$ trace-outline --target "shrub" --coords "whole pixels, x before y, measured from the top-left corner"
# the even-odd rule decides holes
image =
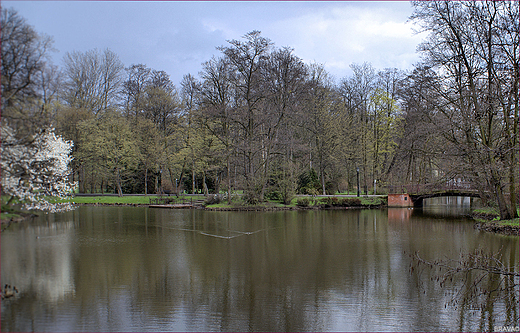
[[[259,202],[259,197],[257,193],[252,191],[246,191],[244,194],[243,199],[246,204],[251,205],[257,205]]]
[[[294,194],[292,193],[285,193],[282,197],[282,203],[285,205],[290,205],[292,201],[293,197],[294,199]]]
[[[221,197],[218,195],[210,195],[206,198],[205,203],[206,205],[219,204],[221,201]]]
[[[278,191],[271,191],[266,194],[266,198],[269,200],[276,201],[283,201],[283,194]]]
[[[361,206],[361,200],[357,198],[342,198],[340,205],[344,207],[350,207]]]
[[[297,201],[297,206],[302,207],[308,207],[310,203],[310,202],[309,198],[298,198]]]
[[[320,202],[328,206],[339,206],[340,204],[340,202],[338,198],[336,197],[325,197],[320,199]]]

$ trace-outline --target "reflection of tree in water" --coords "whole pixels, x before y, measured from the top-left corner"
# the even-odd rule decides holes
[[[467,223],[444,222],[411,216],[406,220],[387,217],[387,212],[378,210],[255,212],[209,212],[201,210],[156,210],[145,208],[105,207],[80,207],[77,211],[59,215],[61,222],[69,221],[72,234],[62,242],[40,237],[53,235],[46,220],[27,229],[42,228],[39,239],[31,232],[2,234],[2,248],[32,248],[37,262],[60,262],[53,275],[70,277],[70,281],[56,280],[62,283],[69,283],[73,291],[58,300],[40,297],[41,292],[31,296],[22,280],[23,276],[40,278],[48,266],[30,266],[23,271],[17,255],[2,261],[2,280],[11,272],[17,276],[11,279],[24,296],[2,303],[2,325],[9,331],[69,331],[74,330],[107,331],[141,330],[148,331],[370,331],[382,329],[396,331],[430,331],[453,330],[478,331],[479,319],[472,316],[470,293],[460,287],[462,298],[457,312],[445,309],[446,298],[438,283],[429,279],[436,272],[424,268],[422,276],[408,274],[409,257],[402,254],[418,251],[425,260],[445,254],[453,258],[449,249],[457,247],[468,253],[480,245],[495,251],[503,247],[503,263],[512,267],[518,261],[517,240],[483,233],[468,237]],[[518,310],[488,295],[490,304],[482,314],[481,329],[512,322],[518,317]],[[445,283],[449,291],[464,285],[462,279],[454,279],[452,283]],[[499,281],[483,280],[489,291]],[[44,242],[55,247],[53,252],[39,244]],[[510,295],[509,304],[516,304],[515,295]],[[467,281],[479,278],[473,272]],[[14,251],[26,257],[31,253]]]
[[[517,326],[519,318],[517,298],[520,274],[512,256],[508,256],[506,251],[500,251],[488,253],[482,249],[478,249],[471,253],[461,253],[458,259],[428,260],[421,257],[417,251],[411,255],[412,261],[410,268],[412,274],[422,275],[426,269],[431,281],[437,281],[442,288],[448,291],[451,297],[445,306],[454,306],[459,310],[460,316],[459,329],[462,330],[467,310],[476,310],[480,313],[479,330],[484,331],[493,331],[496,324],[493,320],[497,312],[505,313],[505,325]],[[508,260],[511,266],[505,265]]]

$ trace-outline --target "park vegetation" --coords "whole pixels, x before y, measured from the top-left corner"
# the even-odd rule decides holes
[[[453,2],[449,1],[417,1],[411,19],[430,34],[418,49],[424,58],[410,72],[394,68],[376,69],[369,63],[351,65],[352,75],[336,80],[320,64],[303,62],[290,47],[277,47],[257,30],[216,48],[215,55],[202,64],[198,75],[187,74],[177,86],[166,72],[142,64],[123,64],[112,50],[68,51],[59,67],[51,62],[52,38],[37,32],[13,9],[2,9],[2,139],[30,147],[46,138],[60,144],[62,157],[70,149],[69,180],[79,193],[225,193],[229,202],[238,190],[248,204],[256,204],[269,199],[289,204],[296,194],[325,194],[356,192],[358,181],[363,194],[388,192],[395,185],[463,183],[478,191],[485,203],[496,206],[503,220],[517,216],[518,186],[518,53],[519,9],[516,1]],[[43,187],[31,189],[33,170],[40,161],[9,161],[10,168],[2,165],[2,193],[24,199],[8,189],[14,179],[30,192],[44,194]],[[55,153],[47,153],[48,180],[64,163]],[[12,146],[2,144],[2,158],[13,155]]]

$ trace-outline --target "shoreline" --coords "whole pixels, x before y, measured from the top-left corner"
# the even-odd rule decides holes
[[[208,211],[275,211],[310,210],[340,210],[363,209],[377,209],[388,208],[387,204],[373,204],[354,206],[336,206],[325,204],[309,206],[239,206],[213,207],[200,206],[180,207],[163,207],[169,209],[202,209]],[[492,214],[488,214],[473,212],[470,216],[474,221],[474,228],[478,230],[498,234],[509,236],[519,236],[520,232],[520,227],[516,225],[504,224],[494,220],[496,216]],[[2,231],[8,228],[11,224],[20,222],[32,217],[39,216],[35,214],[22,212],[18,212],[19,217],[11,217],[7,220],[1,219]],[[78,206],[111,206],[134,207],[149,207],[154,205],[149,204],[133,203],[74,203]]]
[[[494,223],[493,221],[475,221],[474,228],[481,231],[489,232],[497,234],[501,234],[507,236],[519,236],[520,227],[518,226],[507,225]]]
[[[520,236],[520,226],[508,224],[506,221],[512,221],[510,220],[502,221],[497,219],[496,221],[497,215],[492,213],[488,213],[473,211],[470,216],[474,221],[474,228],[482,231],[505,235],[508,236]]]

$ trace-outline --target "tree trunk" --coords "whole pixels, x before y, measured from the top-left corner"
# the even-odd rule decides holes
[[[501,220],[506,220],[511,219],[511,215],[506,202],[504,194],[502,188],[500,180],[497,176],[496,171],[493,171],[492,180],[493,185],[498,206]]]
[[[325,183],[324,172],[325,171],[321,170],[321,178],[322,190],[322,194],[325,195],[326,195],[326,188]]]
[[[144,188],[145,186],[144,193],[146,197],[147,194],[147,188],[148,184],[147,177],[147,173],[148,169],[146,167],[145,170],[145,181]]]
[[[231,196],[231,173],[229,157],[228,155],[227,160],[227,177],[228,185],[227,183],[228,190],[227,188],[228,200],[228,204],[231,204],[232,201]]]
[[[84,171],[84,167],[82,164],[79,168],[79,192],[81,193],[85,193],[85,180]]]
[[[203,175],[203,192],[206,197],[209,193],[208,188],[206,182],[206,173],[204,170]]]
[[[94,170],[92,167],[91,176],[91,181],[90,192],[93,193],[95,192],[95,187],[94,174]]]
[[[192,193],[195,194],[196,185],[195,176],[195,166],[193,162],[192,165]]]
[[[122,197],[123,195],[121,185],[120,173],[118,167],[116,170],[115,180],[116,182],[117,193],[119,197]]]

